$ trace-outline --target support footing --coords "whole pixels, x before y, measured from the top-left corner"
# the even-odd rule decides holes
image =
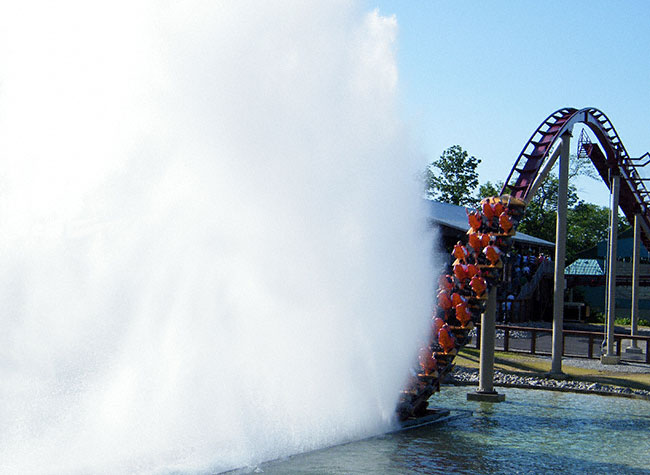
[[[601,364],[606,365],[615,365],[620,363],[620,357],[616,355],[602,355],[601,358]]]
[[[467,401],[494,402],[500,402],[505,401],[505,394],[500,394],[496,392],[481,392],[478,391],[474,392],[467,393]]]
[[[565,380],[569,379],[568,375],[565,373],[561,371],[557,372],[551,372],[553,371],[546,373],[546,376],[554,379]]]

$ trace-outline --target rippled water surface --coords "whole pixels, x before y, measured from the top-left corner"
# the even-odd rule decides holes
[[[410,473],[619,473],[650,474],[650,402],[645,400],[546,391],[499,388],[506,396],[506,402],[494,404],[466,401],[466,395],[473,387],[446,387],[432,398],[432,405],[453,409],[458,417],[440,424],[352,443],[265,464],[256,469],[265,473],[318,474],[383,473],[393,474]]]

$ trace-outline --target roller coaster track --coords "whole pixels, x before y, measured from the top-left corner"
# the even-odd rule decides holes
[[[469,237],[483,233],[490,236],[490,243],[501,250],[501,255],[505,261],[512,243],[511,238],[522,217],[525,206],[532,198],[542,182],[550,172],[560,152],[560,145],[564,135],[568,139],[575,125],[579,123],[585,124],[597,137],[599,144],[581,140],[579,153],[589,157],[606,185],[611,189],[611,177],[618,175],[620,179],[619,206],[628,220],[632,223],[637,215],[641,218],[642,240],[650,251],[650,193],[644,184],[646,180],[638,173],[638,169],[650,163],[650,153],[638,158],[630,158],[614,127],[604,113],[594,108],[562,108],[548,116],[534,132],[522,150],[507,178],[499,197],[486,198],[482,201],[481,209],[472,214],[480,217],[483,211],[482,223],[479,228],[470,220]],[[468,281],[459,276],[454,265],[442,279],[438,293],[438,307],[434,312],[434,318],[444,320],[455,339],[455,348],[448,350],[438,330],[432,331],[429,347],[424,348],[433,361],[433,370],[421,361],[421,370],[415,371],[407,388],[403,392],[396,411],[404,427],[416,424],[429,417],[435,417],[435,411],[428,409],[428,399],[440,388],[440,384],[452,369],[455,354],[468,340],[472,324],[485,308],[485,300],[468,289]],[[481,266],[488,289],[500,283],[502,262],[497,265],[486,265],[484,254],[486,246],[470,239],[467,247],[471,252],[459,243],[468,257],[463,261],[455,251],[456,263]],[[486,204],[498,202],[505,206],[505,213],[514,226],[510,232],[501,227],[500,220],[485,218]],[[454,307],[445,302],[456,293],[462,296],[471,308],[471,321],[462,323],[463,318],[459,318]]]
[[[600,144],[588,143],[582,144],[585,153],[591,160],[606,185],[611,188],[611,175],[619,175],[621,179],[619,206],[631,224],[636,214],[640,214],[643,231],[643,242],[650,250],[650,193],[646,187],[644,179],[639,174],[637,169],[647,163],[641,163],[649,154],[637,159],[630,157],[613,125],[603,112],[594,108],[586,108],[579,110],[572,108],[564,108],[558,110],[546,118],[533,134],[524,147],[504,184],[501,194],[508,194],[529,202],[536,190],[536,184],[543,180],[554,163],[557,156],[553,147],[566,132],[570,133],[576,123],[583,123],[595,134]]]

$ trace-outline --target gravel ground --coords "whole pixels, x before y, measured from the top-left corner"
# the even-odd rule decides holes
[[[650,374],[650,365],[641,362],[623,361],[616,365],[604,365],[597,359],[567,358],[563,358],[562,363],[569,366],[604,371],[627,373],[637,373]],[[550,361],[550,357],[542,356],[538,358]]]
[[[495,370],[494,382],[495,386],[506,386],[582,392],[589,392],[638,397],[650,400],[650,391],[615,386],[598,383],[556,379],[534,376],[523,376],[510,374]],[[623,361],[616,365],[603,365],[599,359],[568,358],[564,357],[562,361],[563,366],[575,367],[607,372],[624,373],[650,374],[650,365],[643,362]],[[457,366],[446,378],[445,383],[456,384],[478,385],[478,369],[463,368]],[[515,324],[532,328],[546,328],[552,325],[548,322],[529,322]],[[526,339],[531,337],[530,332],[522,331],[512,331],[509,337],[513,339]],[[573,325],[571,329],[597,331],[603,331],[602,327],[585,325]],[[503,338],[503,330],[497,330],[497,338]],[[537,358],[550,361],[551,357],[537,356]],[[619,333],[629,329],[616,327]],[[642,334],[650,334],[645,329]],[[476,334],[476,329],[472,329],[472,333]]]
[[[637,397],[650,400],[650,391],[608,385],[598,383],[555,379],[533,376],[523,376],[504,373],[495,369],[494,382],[494,386],[504,386],[580,392],[591,392],[601,394],[628,396]],[[459,367],[455,367],[453,371],[446,378],[445,383],[463,385],[478,385],[478,369],[474,369]]]

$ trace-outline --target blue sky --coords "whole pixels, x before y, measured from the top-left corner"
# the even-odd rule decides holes
[[[397,46],[401,108],[422,154],[423,167],[455,143],[483,160],[479,170],[481,182],[504,180],[523,146],[539,124],[552,112],[566,106],[578,108],[593,106],[604,112],[614,125],[631,157],[638,156],[650,150],[650,1],[488,1],[433,1],[411,0],[402,2],[366,0],[366,9],[378,8],[382,15],[396,15],[399,27]],[[583,200],[607,205],[607,190],[604,184],[585,179],[577,183]],[[577,143],[576,132],[572,154]]]

